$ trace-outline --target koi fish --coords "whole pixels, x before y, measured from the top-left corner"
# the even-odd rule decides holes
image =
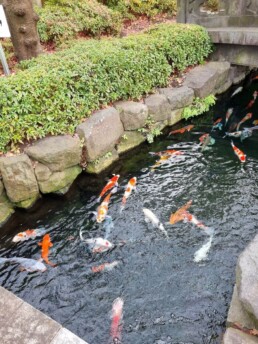
[[[255,120],[251,123],[254,124],[255,126],[258,125],[258,120]]]
[[[46,231],[42,229],[29,229],[27,230],[19,233],[13,237],[12,242],[16,243],[18,242],[22,242],[30,239],[34,239],[38,236],[44,235]]]
[[[90,248],[93,253],[100,253],[105,252],[111,249],[114,245],[106,239],[104,239],[100,237],[94,238],[84,239],[82,235],[82,232],[81,229],[79,233],[81,241],[83,241],[87,244],[88,244]]]
[[[49,248],[53,246],[52,242],[51,241],[50,236],[49,234],[45,234],[43,238],[42,242],[39,242],[38,245],[41,246],[41,256],[44,261],[51,266],[54,267],[57,265],[52,263],[48,260],[49,251]]]
[[[176,155],[180,155],[184,154],[180,151],[172,149],[169,149],[169,150],[158,152],[150,152],[148,153],[152,155],[163,156],[167,155],[169,156]]]
[[[91,267],[91,271],[94,273],[98,273],[106,271],[110,271],[114,269],[114,268],[120,264],[120,262],[119,261],[115,261],[111,263],[105,263],[98,266]]]
[[[201,222],[193,215],[187,211],[183,213],[184,217],[184,220],[193,224],[202,229],[209,235],[213,234],[213,229],[205,225]]]
[[[229,137],[240,138],[242,133],[242,131],[237,131],[232,133],[230,132],[225,132],[225,136],[222,138],[226,137]]]
[[[234,152],[242,163],[246,162],[246,155],[239,149],[234,145],[233,141],[231,141],[232,149],[233,147]]]
[[[150,210],[146,208],[143,208],[143,212],[145,216],[145,219],[146,223],[150,222],[155,226],[161,230],[168,239],[168,234],[163,225],[154,213]]]
[[[251,108],[254,104],[256,100],[258,93],[256,90],[253,94],[253,98],[248,104],[245,109],[247,109]]]
[[[210,146],[214,144],[215,143],[215,139],[213,138],[208,134],[204,139],[202,143],[200,144],[202,144],[202,148],[201,150],[202,152],[206,150],[207,150],[208,146]]]
[[[163,155],[165,156],[160,156],[160,159],[152,166],[151,170],[152,172],[154,171],[156,167],[160,166],[163,162],[168,160],[170,157],[169,155]]]
[[[231,96],[231,98],[242,91],[243,89],[242,85],[241,87],[239,87],[235,90]]]
[[[134,177],[130,179],[126,187],[126,189],[123,196],[121,209],[122,211],[125,206],[127,200],[131,194],[132,190],[136,190],[136,185],[137,179],[138,178]]]
[[[215,125],[213,125],[211,131],[215,131],[213,130],[217,129],[221,131],[223,128],[223,124],[219,122],[220,123],[218,123]]]
[[[248,113],[238,124],[236,128],[236,131],[238,131],[241,125],[242,124],[246,121],[252,118],[252,113]]]
[[[118,180],[120,177],[120,175],[114,175],[108,182],[104,188],[102,190],[97,201],[99,202],[103,196],[106,192],[112,189],[116,186],[118,186]]]
[[[225,125],[226,125],[229,119],[233,112],[233,108],[229,108],[226,113],[225,121]]]
[[[3,264],[7,262],[8,263],[16,263],[20,264],[21,268],[26,271],[31,272],[33,272],[38,271],[43,272],[47,270],[46,266],[40,261],[38,260],[24,258],[18,257],[13,257],[11,258],[0,258],[0,264],[3,263]]]
[[[96,221],[99,223],[103,222],[105,219],[107,215],[109,202],[110,202],[111,195],[117,191],[117,188],[114,188],[104,199],[102,203],[100,205],[97,210],[97,212],[93,212],[96,216]]]
[[[183,221],[185,219],[185,215],[186,211],[190,208],[192,204],[192,199],[185,204],[185,205],[180,208],[174,213],[172,213],[170,217],[170,221],[169,221],[171,225],[178,223],[176,222]]]
[[[189,125],[184,127],[170,132],[169,135],[170,137],[170,135],[179,133],[181,134],[187,131],[189,132],[190,131],[194,128],[194,125]]]
[[[199,250],[195,252],[194,257],[194,262],[198,262],[197,263],[205,259],[206,259],[208,253],[211,247],[212,242],[213,238],[213,236],[211,235],[207,243],[204,244]]]
[[[121,329],[123,314],[123,310],[124,302],[122,298],[118,298],[114,300],[112,307],[111,320],[112,318],[110,334],[112,339],[112,343],[116,344],[121,343]]]
[[[203,134],[200,138],[199,136],[199,140],[202,144],[206,138],[209,134],[205,133],[207,134]]]
[[[221,122],[222,121],[222,117],[218,118],[213,124],[213,126]]]

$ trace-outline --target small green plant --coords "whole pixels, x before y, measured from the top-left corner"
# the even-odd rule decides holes
[[[214,12],[217,12],[219,9],[219,0],[207,0],[204,2],[204,6],[208,9]]]
[[[104,156],[105,159],[107,159],[111,157],[112,157],[112,152],[107,152]]]
[[[145,135],[148,142],[149,143],[153,143],[155,137],[156,137],[162,134],[161,130],[160,128],[156,126],[155,122],[151,116],[149,116],[146,121],[145,123],[145,127],[141,128],[140,127],[137,131]]]
[[[122,138],[124,141],[128,140],[128,138],[126,134],[125,133],[122,137]]]
[[[209,110],[210,107],[215,104],[216,98],[213,94],[210,95],[202,99],[196,97],[191,105],[183,109],[182,118],[187,119],[191,118],[192,117],[197,116]]]

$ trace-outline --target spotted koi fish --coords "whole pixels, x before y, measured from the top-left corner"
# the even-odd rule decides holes
[[[117,186],[118,186],[118,180],[120,177],[120,175],[114,175],[108,182],[104,188],[102,190],[97,201],[99,202],[103,196],[104,196],[106,192],[112,189]]]
[[[177,134],[179,133],[181,134],[187,131],[187,132],[191,131],[194,127],[194,125],[189,125],[184,127],[170,132],[169,135]]]
[[[187,211],[185,211],[184,214],[184,220],[191,223],[204,230],[207,235],[212,235],[214,231],[213,229],[205,225],[201,222],[193,215],[191,214]]]
[[[114,269],[114,268],[120,264],[120,262],[119,261],[115,261],[111,263],[105,263],[98,266],[95,266],[91,268],[91,271],[94,273],[98,273],[106,271],[110,271]]]
[[[163,162],[168,160],[171,156],[167,155],[163,155],[159,157],[161,158],[152,166],[151,171],[153,172],[155,169],[156,168],[162,164]]]
[[[123,310],[124,302],[122,298],[116,298],[113,303],[111,317],[112,321],[111,324],[111,328],[110,333],[112,341],[113,344],[117,344],[121,343],[121,328],[123,316]]]
[[[236,128],[236,131],[238,131],[241,125],[246,121],[252,118],[252,113],[248,113],[238,124]]]
[[[51,263],[48,258],[49,252],[49,248],[53,246],[52,242],[51,241],[50,236],[49,234],[45,234],[43,238],[42,242],[38,243],[39,246],[41,246],[41,256],[44,261],[51,266],[54,267],[57,265],[52,263]]]
[[[126,187],[126,189],[124,193],[122,201],[122,205],[121,209],[123,209],[125,206],[127,200],[131,194],[132,190],[135,190],[136,189],[136,185],[137,179],[138,178],[134,177],[130,179]]]
[[[242,163],[246,162],[246,155],[239,149],[234,145],[233,141],[231,141],[232,149],[233,147],[234,152],[239,159]]]
[[[169,149],[164,151],[158,152],[149,152],[149,154],[154,155],[160,156],[164,156],[168,155],[169,156],[176,155],[180,155],[184,154],[180,151],[172,149]]]
[[[13,237],[12,242],[16,243],[18,242],[22,242],[30,239],[34,239],[38,236],[44,235],[46,231],[42,229],[29,229],[27,230],[19,233]]]
[[[97,213],[94,212],[95,215],[96,213],[96,221],[99,223],[103,222],[105,220],[108,210],[108,206],[110,201],[111,195],[117,191],[117,188],[114,188],[104,199],[102,203],[100,205],[97,210]]]
[[[245,109],[247,109],[251,108],[254,104],[256,100],[258,93],[256,90],[253,94],[253,98],[248,104]]]

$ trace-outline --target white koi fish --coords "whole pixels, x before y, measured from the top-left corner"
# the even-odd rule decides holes
[[[239,87],[235,90],[231,96],[232,97],[239,93],[243,90],[243,89],[242,85],[241,87]]]
[[[42,229],[28,229],[27,231],[21,232],[14,236],[15,237],[12,240],[12,242],[18,243],[16,242],[22,242],[30,239],[34,239],[38,236],[40,236],[46,233],[46,230]]]
[[[194,257],[194,262],[198,262],[197,263],[205,259],[206,259],[208,253],[211,247],[212,239],[213,241],[213,236],[211,235],[207,243],[204,244],[199,250],[195,252]]]
[[[225,125],[226,125],[229,119],[233,112],[233,108],[229,108],[226,113],[225,121]]]
[[[155,226],[161,230],[165,235],[168,239],[168,234],[163,225],[154,213],[150,210],[146,208],[143,208],[143,212],[145,216],[145,220],[147,223],[150,222]]]
[[[114,245],[110,242],[107,240],[100,237],[94,238],[85,239],[83,238],[81,230],[80,231],[80,239],[90,246],[90,248],[93,253],[100,253],[105,252],[111,249]]]
[[[110,332],[112,343],[116,344],[120,344],[121,342],[121,327],[123,316],[123,311],[124,301],[123,299],[119,297],[120,298],[115,299],[113,303],[112,310],[111,318],[112,320]]]
[[[0,264],[9,263],[16,263],[20,264],[21,268],[26,271],[31,272],[33,272],[38,271],[43,272],[47,270],[46,266],[39,260],[30,259],[26,258],[17,257],[14,257],[10,258],[0,258]]]

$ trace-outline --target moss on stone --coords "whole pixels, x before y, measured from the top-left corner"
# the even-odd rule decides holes
[[[117,147],[118,154],[121,154],[130,150],[138,146],[147,139],[139,132],[133,131],[126,131],[124,135],[124,137],[122,137]]]
[[[111,164],[119,159],[119,156],[116,150],[113,150],[110,154],[106,154],[92,162],[88,163],[86,170],[86,172],[90,173],[91,174],[98,174],[103,171],[111,165]]]

